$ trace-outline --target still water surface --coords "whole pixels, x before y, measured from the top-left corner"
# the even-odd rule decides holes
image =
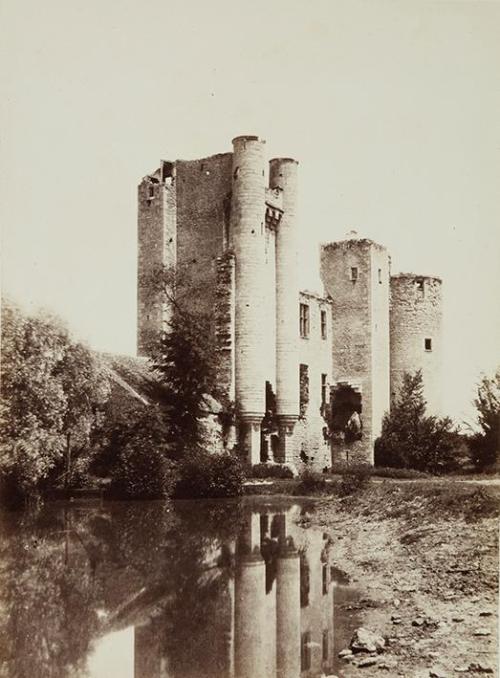
[[[327,534],[302,524],[308,507],[297,502],[248,498],[241,501],[179,502],[172,504],[153,502],[48,505],[37,513],[2,516],[0,603],[0,677],[30,678],[312,678],[338,670],[337,652],[346,646],[356,620],[346,614],[346,603],[355,595],[333,568],[333,543]]]

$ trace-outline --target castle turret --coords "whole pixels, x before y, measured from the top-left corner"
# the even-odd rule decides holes
[[[265,384],[266,378],[264,362],[261,355],[261,346],[266,333],[264,306],[266,292],[264,283],[265,259],[265,201],[266,179],[264,151],[264,141],[255,136],[241,136],[233,139],[233,174],[231,208],[231,243],[235,253],[235,373],[236,401],[240,416],[240,438],[251,463],[258,463],[260,459],[260,445],[261,423],[265,410]]]
[[[280,456],[283,461],[287,461],[287,447],[294,424],[299,414],[299,374],[298,370],[299,358],[299,307],[297,221],[297,161],[289,158],[277,158],[270,161],[270,188],[282,190],[283,215],[276,232],[276,402],[280,433]]]
[[[441,372],[442,356],[442,283],[439,278],[412,274],[399,274],[391,277],[390,337],[391,379],[391,399],[396,398],[400,390],[405,372],[413,374],[419,370],[423,371],[424,395],[427,401],[428,413],[433,414],[441,414],[442,380]]]
[[[383,415],[389,410],[390,400],[389,375],[389,287],[390,261],[387,251],[384,247],[366,239],[353,238],[348,240],[323,245],[321,252],[321,275],[325,289],[332,299],[332,360],[333,380],[330,427],[333,435],[333,458],[356,458],[360,461],[373,463],[373,445],[380,432]]]

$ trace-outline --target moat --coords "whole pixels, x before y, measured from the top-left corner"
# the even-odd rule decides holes
[[[2,676],[23,676],[107,678],[283,677],[327,675],[338,671],[338,652],[347,646],[357,621],[348,603],[357,595],[333,564],[333,542],[328,534],[309,525],[309,503],[253,497],[238,501],[53,503],[36,512],[2,515],[0,641]]]

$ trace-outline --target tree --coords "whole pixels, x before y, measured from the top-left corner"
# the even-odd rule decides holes
[[[203,446],[203,429],[199,421],[207,414],[207,395],[218,396],[215,381],[215,357],[212,313],[203,302],[204,296],[187,273],[165,269],[156,275],[156,285],[161,284],[168,311],[167,327],[161,338],[153,357],[153,366],[160,375],[164,388],[164,400],[166,408],[169,434],[168,439],[175,457],[181,458],[187,450],[195,451]]]
[[[18,308],[6,301],[2,306],[2,396],[0,404],[0,470],[3,480],[10,487],[16,486],[23,495],[31,492],[48,473],[62,453],[64,442],[62,431],[66,399],[61,379],[57,375],[57,370],[63,356],[67,339],[65,330],[52,318],[45,316],[25,317]]]
[[[102,408],[109,396],[110,389],[103,365],[86,347],[79,343],[69,343],[66,348],[59,369],[60,376],[66,399],[63,417],[62,430],[65,440],[65,466],[64,477],[66,487],[70,484],[74,470],[75,462],[80,461],[80,471],[85,471],[90,459],[89,448],[93,431],[99,428],[102,421]]]
[[[477,421],[481,430],[469,437],[469,447],[472,463],[481,470],[498,462],[500,442],[500,367],[492,378],[483,377],[477,388],[477,396],[473,402],[477,410]]]
[[[0,403],[0,477],[5,489],[13,491],[16,499],[38,493],[43,484],[53,480],[60,473],[65,457],[67,466],[65,476],[69,477],[72,445],[77,445],[80,451],[89,452],[90,435],[97,425],[99,407],[107,396],[107,381],[92,352],[72,341],[67,330],[59,320],[45,313],[27,317],[13,304],[5,302],[2,307],[2,397]]]
[[[400,468],[409,468],[436,473],[447,471],[455,468],[457,464],[455,452],[456,432],[450,417],[440,418],[433,416],[426,416],[426,403],[423,393],[423,384],[422,373],[419,371],[414,374],[405,374],[401,390],[389,413],[384,416],[381,435],[375,445],[375,461],[378,466],[386,466]]]

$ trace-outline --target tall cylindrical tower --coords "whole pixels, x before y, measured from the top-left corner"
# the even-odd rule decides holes
[[[286,440],[291,428],[299,415],[299,296],[298,273],[298,233],[297,214],[298,162],[289,158],[277,158],[270,161],[270,188],[282,190],[283,216],[277,228],[276,241],[276,393],[277,413],[280,424],[280,438],[283,461],[286,461]]]
[[[233,175],[231,205],[231,243],[235,253],[235,393],[242,422],[242,442],[252,463],[260,462],[260,424],[265,412],[265,368],[261,353],[261,344],[266,331],[264,307],[266,290],[264,284],[265,258],[265,200],[266,178],[264,148],[265,142],[255,136],[241,136],[233,139]]]
[[[393,400],[398,396],[405,372],[414,373],[418,370],[422,370],[425,396],[429,414],[441,414],[442,380],[442,282],[440,278],[410,274],[399,274],[391,277],[390,324],[390,368],[391,396]]]

